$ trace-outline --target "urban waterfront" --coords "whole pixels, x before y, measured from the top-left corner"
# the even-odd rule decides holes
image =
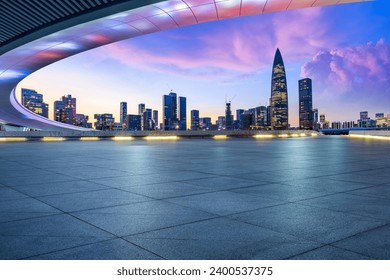
[[[390,147],[387,141],[354,139],[348,136],[319,136],[297,138],[251,139],[230,138],[222,140],[208,139],[186,139],[162,141],[86,141],[1,143],[0,156],[0,259],[390,259],[390,212],[388,206],[390,198]]]

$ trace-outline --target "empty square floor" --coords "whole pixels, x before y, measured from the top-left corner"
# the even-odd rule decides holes
[[[337,136],[279,139],[228,139],[224,140],[202,139],[183,139],[168,141],[85,141],[0,143],[0,259],[253,259],[390,259],[390,143],[376,140],[369,141]]]

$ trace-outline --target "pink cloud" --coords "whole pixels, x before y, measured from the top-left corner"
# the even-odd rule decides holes
[[[328,48],[338,43],[337,35],[331,33],[331,22],[327,19],[328,17],[322,8],[312,8],[310,9],[304,9],[296,11],[291,11],[284,14],[279,14],[272,19],[275,39],[275,45],[279,47],[282,51],[282,55],[296,61],[310,57],[319,50]]]
[[[225,21],[215,24],[203,25],[204,29],[200,31],[179,34],[175,33],[155,34],[163,43],[161,47],[156,39],[152,44],[146,44],[141,40],[130,40],[108,46],[104,54],[130,67],[150,71],[194,79],[238,79],[243,76],[248,77],[259,71],[270,71],[275,51],[278,46],[287,62],[295,62],[301,59],[311,57],[318,49],[330,44],[323,36],[329,30],[321,19],[324,15],[321,8],[313,8],[309,10],[300,10],[238,19],[239,21]]]
[[[322,94],[340,98],[349,101],[366,99],[368,102],[373,101],[377,102],[377,100],[372,100],[372,96],[382,97],[383,102],[390,102],[390,45],[385,43],[384,39],[380,39],[377,43],[370,43],[363,45],[353,47],[334,49],[330,51],[320,51],[308,62],[303,65],[301,69],[301,77],[309,77],[313,79],[313,84],[317,87],[317,91]]]

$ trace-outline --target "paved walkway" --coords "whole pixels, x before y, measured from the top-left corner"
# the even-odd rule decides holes
[[[153,141],[142,140],[123,142],[104,141],[0,143],[0,259],[390,259],[390,142],[374,140],[368,141],[337,136],[258,140],[253,139]]]

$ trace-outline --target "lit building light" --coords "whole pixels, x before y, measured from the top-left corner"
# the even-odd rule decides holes
[[[380,140],[385,140],[390,141],[390,136],[385,136],[369,135],[352,134],[348,135],[353,138],[371,139]]]
[[[258,138],[256,139],[263,138],[272,138],[275,136],[271,134],[257,134],[259,135],[254,135],[254,138]]]
[[[65,141],[66,139],[62,137],[44,137],[40,140],[47,142],[61,141]]]
[[[116,136],[112,138],[112,140],[117,141],[129,141],[134,140],[134,137],[128,136]]]
[[[143,138],[146,140],[176,140],[180,138],[177,136],[147,136]]]
[[[80,137],[79,140],[82,141],[97,141],[101,139],[98,137]]]
[[[6,137],[4,138],[0,138],[0,142],[20,142],[27,141],[27,138],[21,137]]]

